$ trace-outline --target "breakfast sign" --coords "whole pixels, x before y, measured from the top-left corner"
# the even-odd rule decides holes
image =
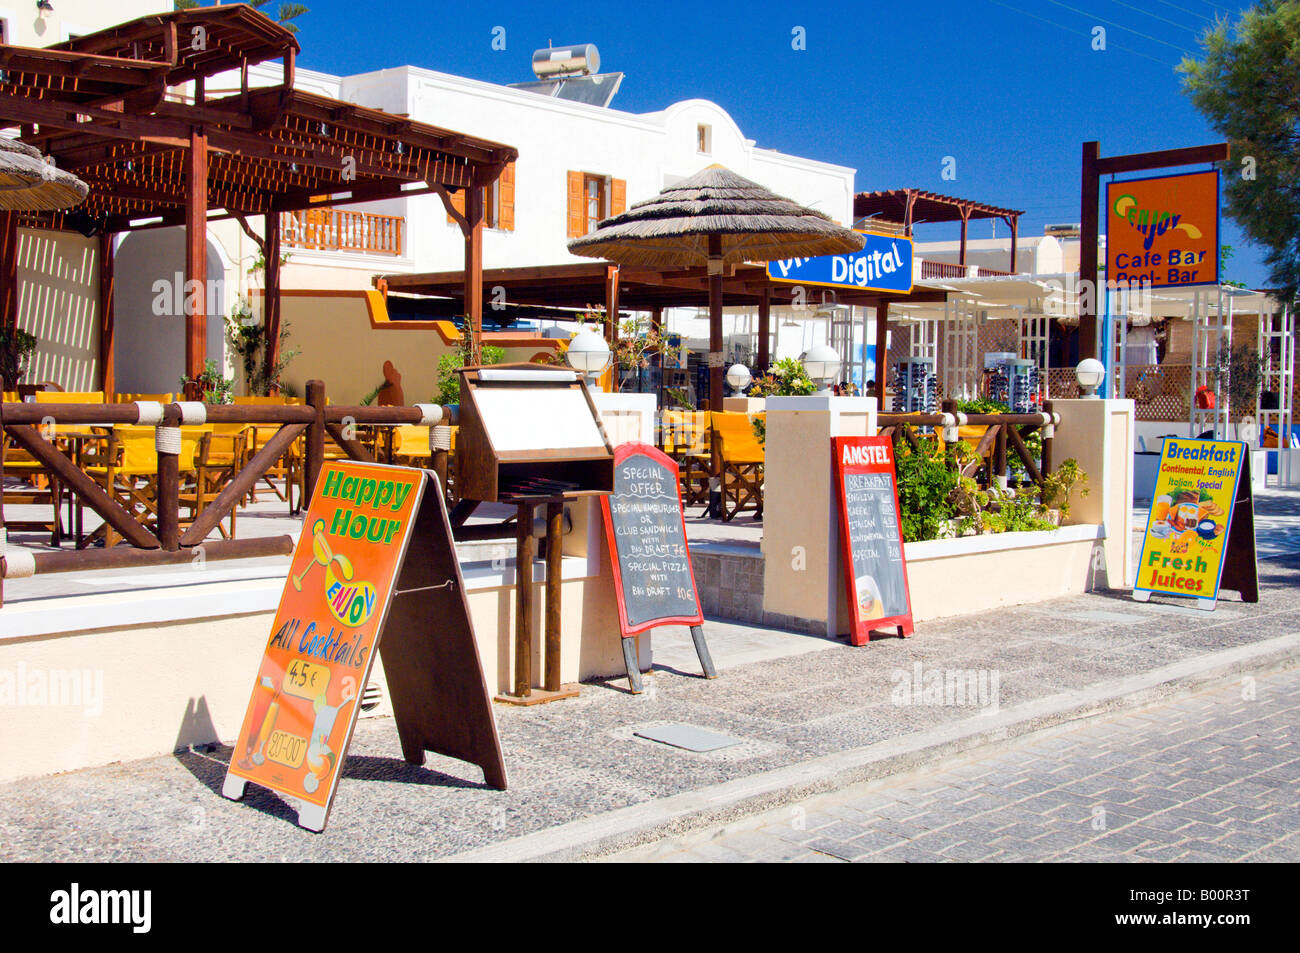
[[[338,460],[323,466],[303,526],[221,793],[236,800],[250,781],[299,802],[299,825],[323,831],[377,651],[382,652],[391,701],[405,760],[422,765],[426,749],[479,764],[489,785],[505,788],[505,772],[440,485],[427,471]]]
[[[847,589],[852,625],[850,641],[854,646],[868,643],[872,632],[893,627],[901,637],[913,634],[913,623],[898,506],[893,446],[889,436],[868,437],[837,437],[832,440],[835,474],[840,506],[840,521]]]
[[[1258,601],[1258,585],[1247,445],[1241,442],[1168,438],[1164,440],[1153,498],[1145,533],[1133,597],[1147,602],[1153,593],[1194,598],[1200,608],[1214,609],[1220,587],[1239,591],[1244,602]]]
[[[1106,282],[1140,284],[1154,288],[1187,287],[1217,284],[1219,275],[1219,174],[1217,170],[1107,183]]]

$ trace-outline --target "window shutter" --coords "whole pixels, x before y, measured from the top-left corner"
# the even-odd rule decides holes
[[[464,216],[466,207],[465,202],[465,189],[451,193],[451,203],[458,213]],[[448,213],[447,218],[448,223],[456,223],[456,219]]]
[[[609,214],[611,217],[623,213],[626,209],[626,181],[618,179],[611,179],[611,193]]]
[[[506,166],[501,175],[498,184],[498,227],[507,231],[513,231],[515,227],[515,163],[511,162]]]
[[[586,232],[585,199],[583,186],[584,180],[583,173],[570,170],[567,174],[567,234],[570,238],[583,236]]]

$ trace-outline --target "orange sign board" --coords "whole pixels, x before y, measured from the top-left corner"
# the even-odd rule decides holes
[[[318,830],[323,827],[355,721],[359,699],[374,663],[377,643],[420,504],[425,481],[424,471],[337,460],[324,465],[308,510],[228,772],[303,802],[300,823]]]
[[[1143,284],[1153,288],[1186,287],[1219,283],[1219,174],[1218,170],[1108,183],[1106,193],[1107,214],[1106,283]]]

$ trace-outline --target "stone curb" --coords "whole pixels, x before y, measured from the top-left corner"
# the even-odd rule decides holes
[[[936,728],[817,758],[743,778],[612,811],[444,858],[440,862],[476,862],[577,861],[598,857],[714,825],[722,824],[824,793],[975,753],[990,754],[1021,738],[1192,694],[1242,677],[1291,668],[1300,660],[1300,637],[1298,633],[1193,658],[1133,676],[1097,684],[1079,692],[1066,692]]]

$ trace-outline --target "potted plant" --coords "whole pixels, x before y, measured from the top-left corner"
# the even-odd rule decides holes
[[[194,381],[201,393],[203,402],[209,404],[229,404],[233,402],[233,380],[225,377],[215,360],[207,359],[204,370]],[[183,391],[189,382],[183,375],[179,382]]]
[[[1044,477],[1041,491],[1039,507],[1046,519],[1056,525],[1060,525],[1069,516],[1071,491],[1077,488],[1079,497],[1088,496],[1087,475],[1079,466],[1076,459],[1070,458],[1064,461],[1055,469]]]

